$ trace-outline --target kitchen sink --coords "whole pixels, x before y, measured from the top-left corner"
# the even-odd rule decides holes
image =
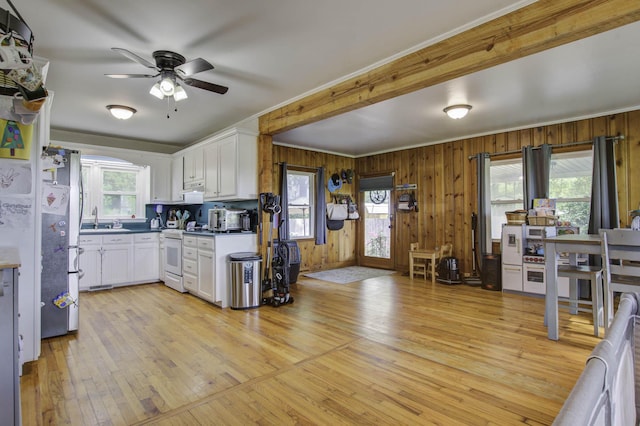
[[[81,229],[80,232],[81,234],[92,233],[107,233],[126,232],[131,232],[131,230],[129,229],[121,228],[117,229],[111,228],[99,228],[97,229]]]

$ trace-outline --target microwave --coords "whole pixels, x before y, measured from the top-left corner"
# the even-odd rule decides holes
[[[556,226],[525,226],[525,238],[529,240],[536,239],[542,240],[542,239],[550,237],[556,237]]]
[[[208,226],[210,230],[219,232],[247,230],[245,224],[245,217],[248,217],[248,212],[244,209],[215,208],[213,209],[209,209],[208,214]]]

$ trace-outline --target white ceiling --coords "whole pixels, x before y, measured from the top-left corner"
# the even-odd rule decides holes
[[[459,0],[450,3],[437,0],[321,0],[192,0],[181,2],[161,0],[27,0],[16,5],[35,35],[35,54],[50,61],[46,86],[54,95],[51,118],[52,129],[184,146],[263,112],[399,54],[470,27],[532,2],[501,0]],[[519,127],[633,108],[639,104],[636,76],[640,75],[640,23],[623,28],[414,93],[275,136],[275,142],[355,156]],[[145,73],[149,70],[112,51],[111,47],[125,48],[151,61],[154,50],[173,50],[190,60],[201,56],[217,68],[193,77],[230,87],[224,96],[186,86],[189,97],[167,120],[167,103],[148,95],[153,79],[108,79],[104,73]],[[473,109],[465,120],[448,120],[442,110],[448,103],[472,103]],[[116,121],[106,111],[106,104],[124,104],[139,110],[130,121]]]

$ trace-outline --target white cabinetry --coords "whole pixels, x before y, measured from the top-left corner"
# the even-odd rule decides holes
[[[197,252],[198,276],[198,292],[200,297],[211,302],[215,302],[215,289],[214,274],[216,266],[214,260],[214,238],[208,237],[198,237],[197,240],[198,247]]]
[[[171,171],[168,158],[162,162],[166,164],[166,166],[158,165],[151,167],[150,178],[150,202],[153,203],[171,200]]]
[[[159,266],[160,262],[159,249],[159,233],[143,233],[134,235],[133,266],[133,281],[138,282],[156,282],[159,278]]]
[[[132,261],[132,247],[133,235],[115,234],[117,235],[102,235],[102,285],[112,285],[123,284],[131,282],[133,274]]]
[[[157,281],[159,277],[160,264],[159,243],[159,233],[142,233],[126,234],[83,235],[79,236],[80,254],[79,260],[81,272],[80,283],[80,290],[89,290]]]
[[[255,234],[211,234],[207,236],[185,235],[183,237],[183,278],[184,286],[190,293],[224,308],[229,307],[229,279],[227,263],[228,254],[240,252],[257,252],[257,238]]]
[[[183,187],[184,183],[183,183],[184,155],[180,155],[173,158],[171,164],[171,199],[174,201],[179,201],[182,199]]]
[[[201,187],[204,183],[205,169],[205,161],[203,153],[203,147],[193,149],[184,152],[183,173],[183,190],[190,190],[197,187]]]
[[[96,288],[102,284],[101,274],[102,252],[101,254],[102,237],[98,235],[80,235],[79,238],[79,265],[80,271],[79,290],[88,290],[93,287]]]
[[[165,246],[164,248],[165,236],[161,233],[159,233],[159,269],[158,273],[160,281],[165,282]]]
[[[215,268],[213,250],[213,244],[214,240],[212,236],[200,237],[184,235],[183,240],[183,279],[185,288],[192,294],[210,302],[215,302],[214,272]]]
[[[257,136],[237,130],[235,130],[208,144],[204,148],[204,155],[206,167],[205,172],[205,198],[212,200],[253,199],[258,198],[257,157]]]
[[[197,279],[198,281],[197,254],[197,237],[193,236],[183,236],[183,248],[182,253],[183,257],[182,261],[183,273],[183,284],[186,290],[191,294],[198,295],[198,286]]]

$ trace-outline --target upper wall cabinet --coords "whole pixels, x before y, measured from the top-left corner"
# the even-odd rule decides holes
[[[181,201],[182,197],[184,183],[183,179],[184,155],[180,155],[172,158],[171,169],[171,196],[173,201]]]
[[[204,147],[205,171],[205,199],[212,200],[258,199],[257,146],[257,136],[235,130],[230,133]]]
[[[205,161],[203,153],[203,148],[201,147],[184,152],[183,175],[183,190],[192,190],[203,186],[205,174]]]

